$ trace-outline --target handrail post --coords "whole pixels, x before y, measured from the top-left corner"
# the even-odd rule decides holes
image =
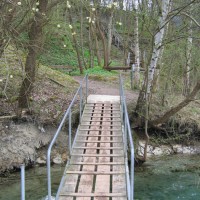
[[[21,200],[25,200],[25,165],[23,164],[22,163],[20,167],[21,169]]]
[[[51,150],[48,149],[47,158],[47,172],[48,186],[48,200],[51,200],[51,170],[50,172],[51,168],[50,170],[51,165],[50,160],[50,154]]]
[[[125,137],[124,135],[125,142],[125,146],[126,150],[125,148],[126,152],[128,148],[128,144],[127,131],[127,123],[125,119],[124,124],[124,131]]]
[[[135,149],[131,148],[131,200],[134,200],[134,150]]]
[[[68,140],[69,144],[68,142],[69,148],[69,152],[71,156],[71,132],[72,134],[71,125],[71,108],[69,111],[69,123],[68,121],[69,125],[68,129],[69,128],[68,130],[69,132],[68,138],[69,142]]]
[[[82,93],[82,86],[81,86],[79,94],[80,96],[80,106],[79,110],[80,108],[79,113],[79,124],[81,124],[82,108],[82,102],[83,98]]]
[[[86,102],[87,104],[88,91],[88,73],[86,76]]]

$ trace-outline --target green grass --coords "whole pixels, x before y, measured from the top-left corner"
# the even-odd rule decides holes
[[[101,76],[109,77],[118,75],[120,73],[118,72],[113,70],[111,71],[106,70],[99,66],[95,66],[95,67],[87,69],[88,70],[84,70],[84,75],[86,74],[90,75]],[[72,76],[76,76],[80,75],[80,72],[78,68],[77,70],[76,70],[70,74],[72,74]]]
[[[109,71],[102,68],[103,67],[95,66],[97,67],[90,68],[86,70],[85,69],[85,74],[88,73],[90,75],[94,75],[109,76],[114,76],[118,74],[118,72],[114,71],[115,70]]]

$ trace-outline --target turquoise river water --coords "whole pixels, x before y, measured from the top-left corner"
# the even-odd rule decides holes
[[[136,169],[135,176],[135,200],[178,200],[182,199],[189,200],[200,200],[200,155],[191,156],[183,155],[172,155],[174,156],[158,157],[150,160],[146,162],[144,166]],[[26,170],[26,200],[40,200],[44,199],[47,194],[47,190],[46,167],[35,167],[37,168]],[[0,200],[20,200],[20,177],[19,173],[12,173],[9,177],[5,178],[0,178]],[[52,185],[53,195],[55,195],[62,174],[65,167],[53,166],[52,171]]]

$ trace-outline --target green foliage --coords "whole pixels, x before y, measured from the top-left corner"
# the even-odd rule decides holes
[[[66,37],[62,39],[63,38],[55,38],[49,37],[51,38],[47,38],[46,44],[44,47],[44,52],[40,55],[39,59],[42,64],[47,65],[59,65],[74,66],[78,66],[76,55],[71,43]],[[63,46],[66,45],[66,47]]]
[[[85,74],[88,73],[90,75],[94,75],[109,76],[113,76],[118,74],[118,72],[116,71],[112,71],[114,70],[110,71],[106,70],[101,67],[97,66],[96,67],[90,68],[84,72]]]

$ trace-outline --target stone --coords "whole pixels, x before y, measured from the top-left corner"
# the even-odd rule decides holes
[[[46,159],[39,157],[36,159],[36,163],[42,165],[42,164],[46,164]]]
[[[60,154],[57,155],[57,156],[53,158],[53,163],[56,164],[62,164],[63,163],[62,158]]]

